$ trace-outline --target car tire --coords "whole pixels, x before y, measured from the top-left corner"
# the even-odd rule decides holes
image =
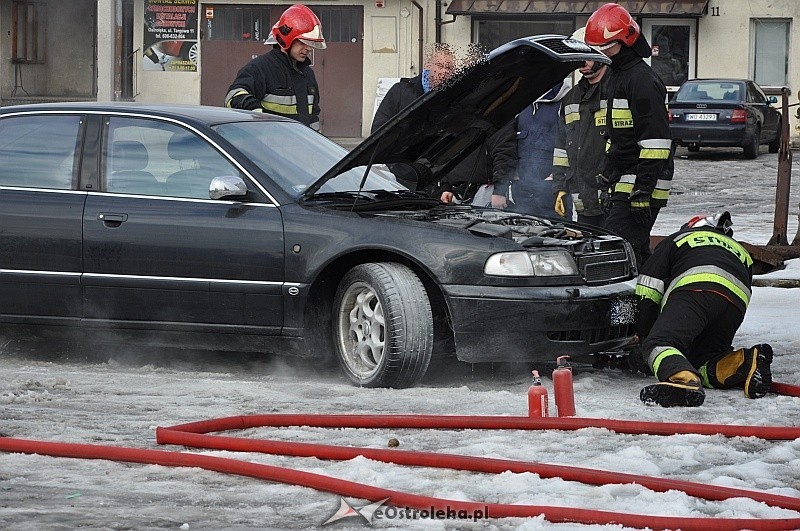
[[[760,131],[760,127],[756,127],[755,132],[751,140],[748,144],[744,146],[744,157],[747,159],[753,159],[757,158],[759,153]]]
[[[425,374],[431,359],[433,343],[433,317],[428,295],[418,276],[405,265],[394,263],[365,263],[354,267],[343,277],[336,292],[333,308],[333,329],[336,358],[345,376],[355,385],[366,387],[382,387],[403,388],[415,386]]]
[[[780,147],[782,128],[782,124],[779,119],[777,126],[776,136],[774,138],[768,145],[769,153],[778,153]]]

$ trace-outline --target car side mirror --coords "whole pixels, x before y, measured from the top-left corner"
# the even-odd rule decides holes
[[[769,96],[768,98],[768,102],[771,104],[777,104],[778,102],[778,100],[776,96]]]
[[[209,186],[209,197],[212,199],[222,199],[228,197],[244,197],[247,193],[247,187],[242,177],[229,175],[227,176],[221,176],[213,178]]]

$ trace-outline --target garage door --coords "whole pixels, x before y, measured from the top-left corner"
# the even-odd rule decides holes
[[[363,6],[311,6],[321,21],[328,46],[326,50],[314,50],[313,70],[320,86],[321,104],[321,132],[330,137],[361,137],[363,58]],[[225,95],[238,70],[254,57],[268,51],[263,42],[287,5],[206,5],[201,23],[201,104],[223,106]]]

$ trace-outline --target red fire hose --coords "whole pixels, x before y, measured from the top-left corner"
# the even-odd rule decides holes
[[[727,437],[751,436],[769,440],[792,440],[800,438],[800,427],[742,426],[667,423],[579,418],[543,418],[488,416],[382,415],[336,415],[277,414],[228,417],[156,429],[157,442],[209,449],[254,452],[337,460],[345,460],[360,456],[377,461],[414,466],[446,468],[485,473],[532,472],[544,478],[560,477],[565,480],[594,485],[635,483],[657,492],[680,490],[691,496],[714,501],[743,497],[777,507],[800,512],[800,499],[755,491],[576,467],[426,452],[335,446],[331,445],[236,438],[205,434],[209,432],[260,427],[310,426],[314,427],[466,429],[573,430],[589,427],[604,428],[619,433],[662,435],[681,434],[719,434]],[[303,471],[218,457],[169,451],[36,441],[0,437],[0,451],[89,459],[99,459],[170,466],[193,467],[307,487],[348,497],[371,500],[389,498],[388,504],[411,509],[479,513],[491,518],[544,516],[547,521],[589,524],[614,524],[632,527],[658,529],[736,530],[746,528],[755,530],[800,529],[800,518],[759,519],[745,518],[736,519],[667,517],[563,507],[480,503],[435,498],[381,488]],[[771,391],[800,398],[800,386],[773,383]]]

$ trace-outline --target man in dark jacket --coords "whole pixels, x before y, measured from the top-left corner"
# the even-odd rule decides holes
[[[660,209],[667,204],[674,165],[666,101],[666,88],[658,76],[643,60],[651,55],[650,47],[630,13],[618,4],[608,3],[597,9],[587,21],[585,42],[596,47],[612,59],[612,75],[608,86],[607,107],[607,132],[610,143],[604,170],[597,176],[602,185],[609,190],[610,198],[605,221],[605,227],[628,240],[632,245],[640,268],[650,255],[649,235]]]
[[[512,121],[487,138],[485,142],[446,174],[431,193],[438,196],[443,203],[452,203],[456,201],[469,202],[475,206],[499,208],[504,209],[508,207],[508,193],[517,165],[515,123]],[[480,198],[487,195],[486,201]]]
[[[553,188],[556,195],[554,210],[563,218],[567,213],[565,199],[571,195],[578,221],[584,223],[602,227],[604,223],[604,213],[600,201],[600,187],[596,179],[598,168],[602,167],[605,156],[606,142],[606,87],[610,75],[607,65],[593,61],[587,61],[579,70],[582,77],[578,82],[562,99],[553,152]],[[583,28],[574,34],[572,38],[583,40]]]
[[[639,275],[636,292],[639,298],[637,330],[642,347],[631,352],[632,362],[646,372],[652,371],[660,382],[641,389],[640,398],[647,405],[676,406],[701,406],[705,397],[703,387],[724,389],[742,387],[747,398],[761,398],[770,390],[773,349],[767,344],[733,350],[732,341],[743,319],[750,300],[753,260],[745,248],[732,238],[732,222],[729,212],[710,217],[696,216],[675,233],[660,242]]]
[[[446,204],[458,201],[469,202],[482,185],[492,186],[490,206],[497,208],[506,208],[508,191],[516,165],[516,160],[513,124],[509,124],[492,135],[477,149],[466,157],[445,176],[426,191]],[[439,87],[456,73],[456,56],[447,46],[439,46],[426,61],[422,73],[412,78],[403,78],[388,90],[376,112],[371,129],[372,134],[394,116],[424,94]]]
[[[319,88],[312,69],[309,56],[312,48],[325,49],[326,45],[319,20],[309,8],[299,3],[286,9],[272,29],[271,36],[264,44],[273,44],[273,49],[267,53],[253,59],[239,71],[225,98],[225,106],[229,107],[266,112],[295,119],[316,130],[320,130],[319,117]]]
[[[554,209],[553,167],[554,161],[553,157],[557,126],[562,99],[570,89],[570,84],[565,81],[557,84],[532,104],[521,111],[516,119],[517,137],[517,154],[519,161],[519,179],[512,184],[512,195],[515,203],[514,211],[539,216],[553,217],[556,213]],[[571,202],[569,199],[565,205],[564,216],[572,219]]]
[[[434,50],[426,61],[420,74],[411,78],[403,78],[389,89],[382,100],[374,116],[371,129],[371,134],[422,95],[438,87],[456,73],[456,58],[453,52],[445,45],[441,45]]]

